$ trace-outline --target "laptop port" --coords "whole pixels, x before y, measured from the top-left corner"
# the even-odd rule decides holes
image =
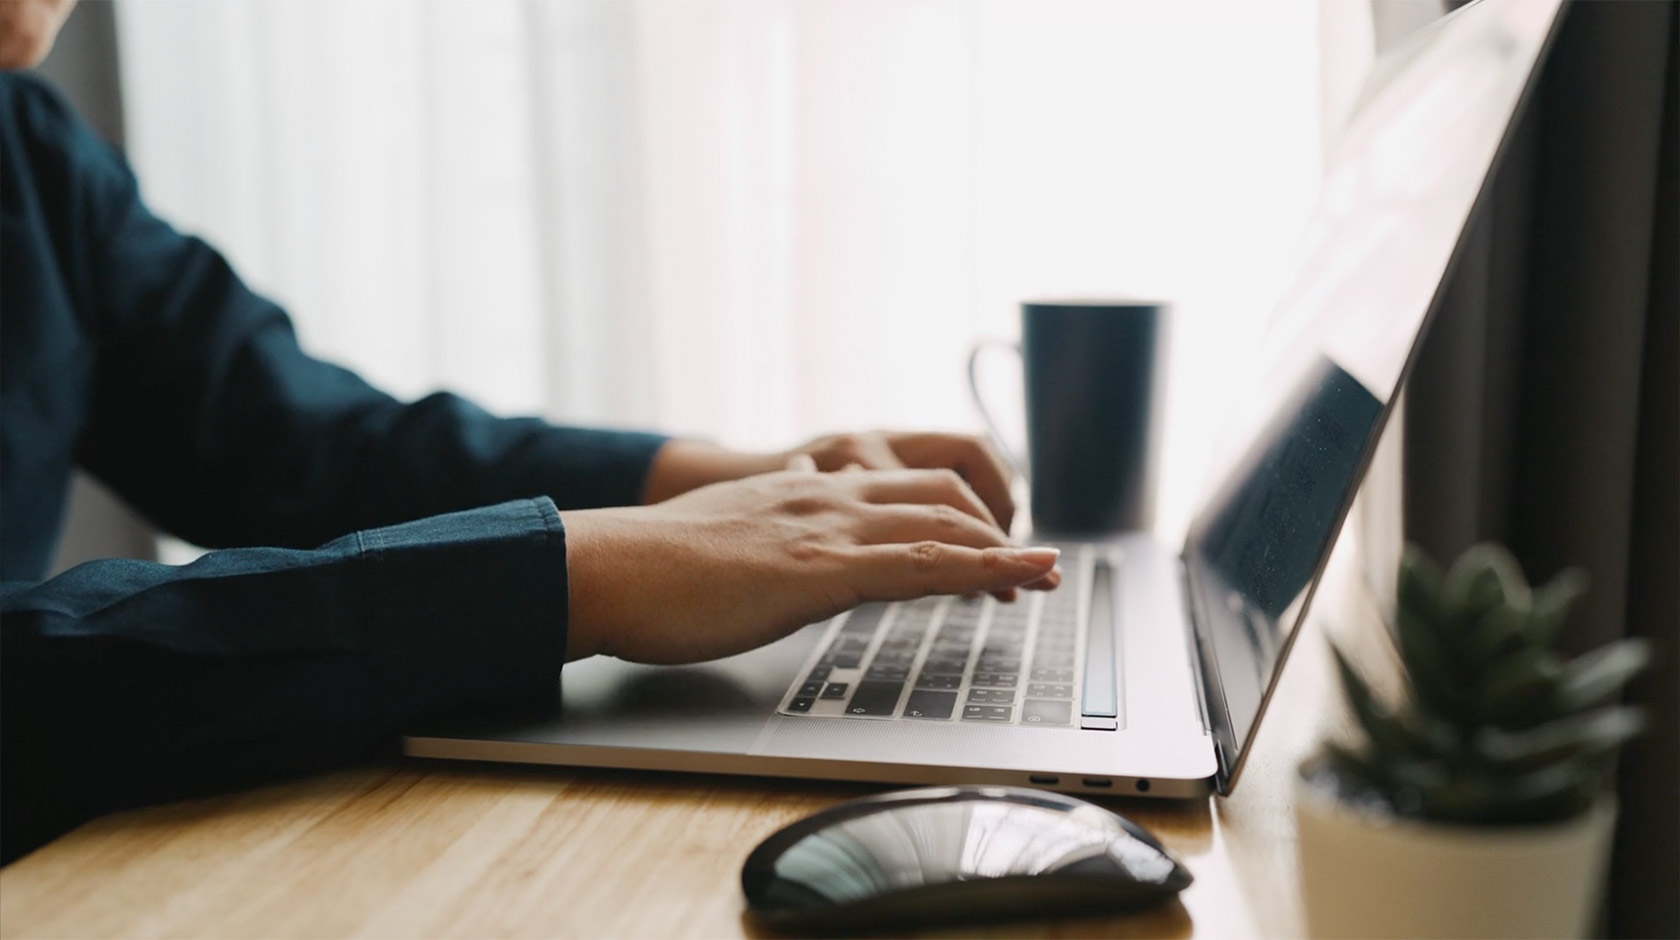
[[[1100,778],[1088,777],[1081,780],[1084,787],[1091,788],[1102,788],[1104,789],[1112,787],[1112,780],[1108,778]]]
[[[1059,777],[1054,775],[1035,774],[1029,776],[1029,782],[1034,784],[1045,785],[1055,785],[1059,783]]]
[[[1149,780],[1145,779],[1140,779],[1135,782],[1135,789],[1141,793],[1147,793],[1151,788],[1151,784]]]

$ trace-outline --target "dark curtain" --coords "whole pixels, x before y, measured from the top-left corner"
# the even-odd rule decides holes
[[[1408,393],[1404,443],[1406,536],[1444,560],[1484,538],[1506,542],[1536,581],[1572,564],[1588,569],[1594,581],[1565,641],[1579,651],[1621,636],[1646,636],[1655,646],[1655,667],[1629,688],[1629,698],[1648,707],[1652,730],[1625,750],[1618,779],[1621,813],[1611,873],[1607,928],[1611,936],[1680,937],[1680,607],[1675,586],[1680,577],[1680,463],[1680,379],[1676,370],[1680,317],[1677,171],[1677,39],[1680,11],[1675,2],[1578,2],[1569,6],[1533,99],[1489,194],[1490,202],[1468,233],[1467,253],[1446,287],[1445,306],[1421,353]]]

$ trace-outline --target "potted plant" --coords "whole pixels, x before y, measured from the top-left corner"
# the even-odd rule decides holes
[[[1649,659],[1645,643],[1626,639],[1569,661],[1554,646],[1560,629],[1587,585],[1584,573],[1567,570],[1542,587],[1531,589],[1514,557],[1497,545],[1478,545],[1444,571],[1418,549],[1408,548],[1400,566],[1393,628],[1401,666],[1399,704],[1389,705],[1334,646],[1335,663],[1359,734],[1356,743],[1329,742],[1301,767],[1296,804],[1302,884],[1309,933],[1316,936],[1583,936],[1592,931],[1605,876],[1616,810],[1611,779],[1616,752],[1643,726],[1638,710],[1615,704],[1621,688]]]

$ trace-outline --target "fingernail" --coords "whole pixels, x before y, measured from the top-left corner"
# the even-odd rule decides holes
[[[1055,563],[1060,555],[1060,550],[1052,547],[1035,546],[1015,549],[1013,554],[1024,562],[1037,566],[1047,566]]]

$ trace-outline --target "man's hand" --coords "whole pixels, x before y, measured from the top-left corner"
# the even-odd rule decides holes
[[[603,653],[638,662],[667,663],[702,661],[749,650],[869,600],[907,599],[931,594],[992,592],[1012,596],[1014,587],[1053,588],[1060,582],[1055,549],[1013,547],[994,522],[994,514],[954,470],[898,470],[831,473],[791,470],[705,487],[651,506],[564,512],[570,591],[568,660]],[[822,466],[813,454],[796,464]]]
[[[870,470],[912,468],[953,470],[962,478],[986,506],[1002,531],[1007,533],[1012,525],[1015,506],[1010,492],[1011,470],[985,438],[972,435],[934,432],[877,432],[822,436],[783,455],[784,459],[797,454],[809,454],[820,471],[837,471],[853,465]]]
[[[1013,522],[1014,506],[1010,491],[1011,471],[985,439],[971,435],[944,433],[867,432],[824,436],[785,452],[770,454],[743,454],[698,441],[672,440],[657,453],[644,490],[644,503],[655,504],[704,485],[782,470],[792,457],[802,454],[810,456],[820,471],[837,471],[852,466],[873,470],[912,468],[954,470],[978,496],[1005,533]]]

